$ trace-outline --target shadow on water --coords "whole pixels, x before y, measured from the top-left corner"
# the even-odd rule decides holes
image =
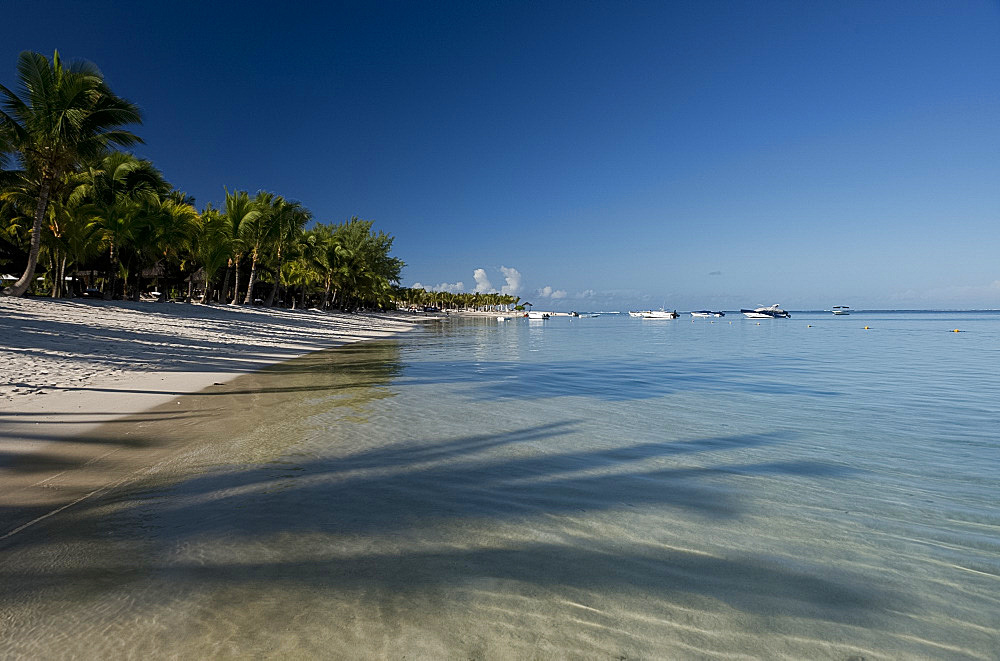
[[[669,548],[656,540],[664,531],[650,531],[650,540],[628,542],[587,532],[585,523],[592,515],[611,520],[640,513],[676,516],[708,526],[738,521],[745,513],[739,481],[781,476],[812,481],[849,475],[848,469],[820,462],[773,460],[769,449],[797,440],[794,434],[780,432],[600,446],[572,442],[587,431],[582,421],[571,420],[457,436],[423,435],[393,439],[341,437],[325,455],[301,445],[318,415],[337,421],[369,414],[372,402],[393,394],[392,380],[414,375],[402,367],[396,343],[381,342],[311,355],[142,414],[129,432],[120,424],[103,428],[82,445],[123,449],[105,461],[52,450],[33,466],[13,467],[30,475],[85,464],[105,484],[120,483],[0,542],[0,580],[6,587],[0,602],[8,607],[32,599],[96,599],[104,590],[119,590],[131,582],[164,581],[171,594],[238,587],[253,591],[269,586],[375,595],[454,587],[485,579],[656,596],[701,595],[750,613],[861,622],[873,612],[899,606],[899,597],[857,580],[837,581],[747,553],[728,557]],[[37,515],[43,508],[26,486],[21,500],[0,506],[1,535]],[[185,466],[183,455],[208,448],[221,455],[221,461]],[[58,562],[30,561],[56,548],[67,558]],[[205,554],[194,559],[177,550],[204,546]],[[344,426],[364,434],[363,422]]]

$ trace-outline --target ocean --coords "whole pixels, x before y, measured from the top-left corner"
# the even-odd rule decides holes
[[[449,318],[392,340],[356,344],[304,357],[179,400],[98,434],[172,449],[110,493],[40,525],[16,545],[0,548],[0,650],[12,655],[510,659],[540,658],[997,659],[1000,644],[1000,314],[991,312],[856,312],[849,316],[794,312],[791,320],[749,320],[736,313],[710,319],[642,320],[622,315],[499,322],[492,318]]]

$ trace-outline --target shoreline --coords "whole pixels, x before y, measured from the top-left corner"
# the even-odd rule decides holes
[[[182,433],[194,415],[214,414],[197,393],[219,394],[272,366],[319,351],[362,341],[390,338],[436,318],[393,313],[352,314],[192,304],[1,298],[0,305],[0,454],[0,545],[37,523],[158,468],[158,464],[173,451],[183,448]]]
[[[434,319],[398,313],[353,314],[220,305],[0,297],[0,422],[0,471],[8,458],[38,450],[47,442],[87,433],[102,424],[142,412],[184,394],[188,394],[299,356],[360,341],[387,338]]]

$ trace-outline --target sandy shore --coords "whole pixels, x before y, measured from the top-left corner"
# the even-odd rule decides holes
[[[427,315],[387,314],[348,314],[186,304],[0,298],[0,467],[4,456],[32,451],[47,440],[85,432],[96,425],[154,407],[181,394],[194,392],[259,368],[312,351],[403,332],[428,319]]]

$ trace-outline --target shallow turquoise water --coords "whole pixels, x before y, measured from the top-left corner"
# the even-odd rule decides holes
[[[70,633],[83,655],[128,650],[183,654],[452,658],[996,658],[1000,643],[1000,477],[1000,315],[991,313],[857,313],[846,317],[802,313],[789,320],[704,319],[642,320],[622,316],[499,323],[491,319],[451,319],[393,341],[356,345],[287,364],[262,381],[251,381],[190,430],[199,441],[135,485],[45,531],[6,560],[14,597],[3,611],[18,652],[44,652]],[[99,634],[128,614],[131,644]]]

